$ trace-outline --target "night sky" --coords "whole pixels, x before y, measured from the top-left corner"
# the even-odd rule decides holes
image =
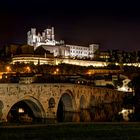
[[[33,27],[37,28],[37,32],[41,32],[48,27],[54,26],[55,28],[56,40],[64,39],[66,43],[78,45],[87,45],[94,43],[99,43],[102,50],[111,49],[119,49],[129,51],[136,50],[140,50],[140,2],[137,0],[91,0],[45,0],[5,0],[0,6],[0,42],[1,46],[8,43],[22,43],[26,44],[26,33]]]

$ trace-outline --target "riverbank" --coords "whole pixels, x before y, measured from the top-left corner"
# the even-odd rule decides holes
[[[66,123],[60,124],[40,125],[16,125],[10,126],[12,125],[4,126],[0,126],[0,139],[3,140],[43,140],[41,139],[46,140],[46,139],[51,140],[98,140],[140,140],[140,123],[135,122],[133,123],[129,122],[119,123],[116,122],[110,123],[105,122],[101,123],[96,123],[92,122],[94,123]]]

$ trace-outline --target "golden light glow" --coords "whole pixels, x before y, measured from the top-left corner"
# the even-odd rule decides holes
[[[26,68],[26,72],[30,72],[31,70],[31,69],[28,65]]]
[[[59,72],[59,69],[57,67],[56,72]]]
[[[94,74],[94,73],[89,70],[88,70],[87,74],[89,75]]]
[[[56,70],[55,72],[54,70],[54,74],[57,74]]]
[[[56,68],[55,72],[54,70],[54,74],[58,74],[59,72],[59,68]]]
[[[6,66],[6,72],[10,72],[11,71],[11,67],[10,66]]]

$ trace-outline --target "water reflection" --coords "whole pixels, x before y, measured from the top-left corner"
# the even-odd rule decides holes
[[[123,120],[126,121],[130,121],[131,118],[130,117],[133,113],[134,115],[134,108],[129,109],[123,108],[122,109],[122,110],[117,114],[122,115]]]
[[[63,115],[58,117],[63,117],[60,119],[61,118],[57,119],[62,121],[60,122],[108,122],[117,121],[115,122],[122,121],[136,121],[136,117],[138,121],[138,119],[136,111],[136,108],[134,106],[124,107],[120,104],[105,104],[99,107],[94,107],[88,110],[80,110],[82,111],[78,113],[68,112],[63,112]]]
[[[64,112],[62,107],[60,103],[57,114],[57,120],[55,119],[45,119],[35,118],[31,116],[33,118],[30,120],[22,113],[24,113],[22,109],[18,110],[23,114],[21,114],[17,116],[21,118],[20,119],[15,117],[13,122],[12,120],[11,123],[32,123],[30,124],[37,123],[48,123],[46,124],[61,122],[115,122],[130,121],[137,122],[135,121],[140,121],[140,104],[132,105],[113,104],[106,104],[96,107],[92,107],[91,109],[87,110],[83,109],[79,112],[75,113],[76,112]],[[14,111],[13,109],[11,113],[14,113],[15,109]]]

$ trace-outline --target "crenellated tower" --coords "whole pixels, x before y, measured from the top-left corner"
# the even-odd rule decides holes
[[[55,41],[54,28],[53,26],[52,28],[48,28],[44,30],[45,31],[41,33],[43,34],[37,33],[36,32],[36,28],[31,28],[31,31],[28,31],[27,34],[27,44],[33,46],[34,46],[34,48],[35,50],[38,46],[43,45],[53,45],[53,46],[57,44],[59,44],[59,42],[57,41]]]

